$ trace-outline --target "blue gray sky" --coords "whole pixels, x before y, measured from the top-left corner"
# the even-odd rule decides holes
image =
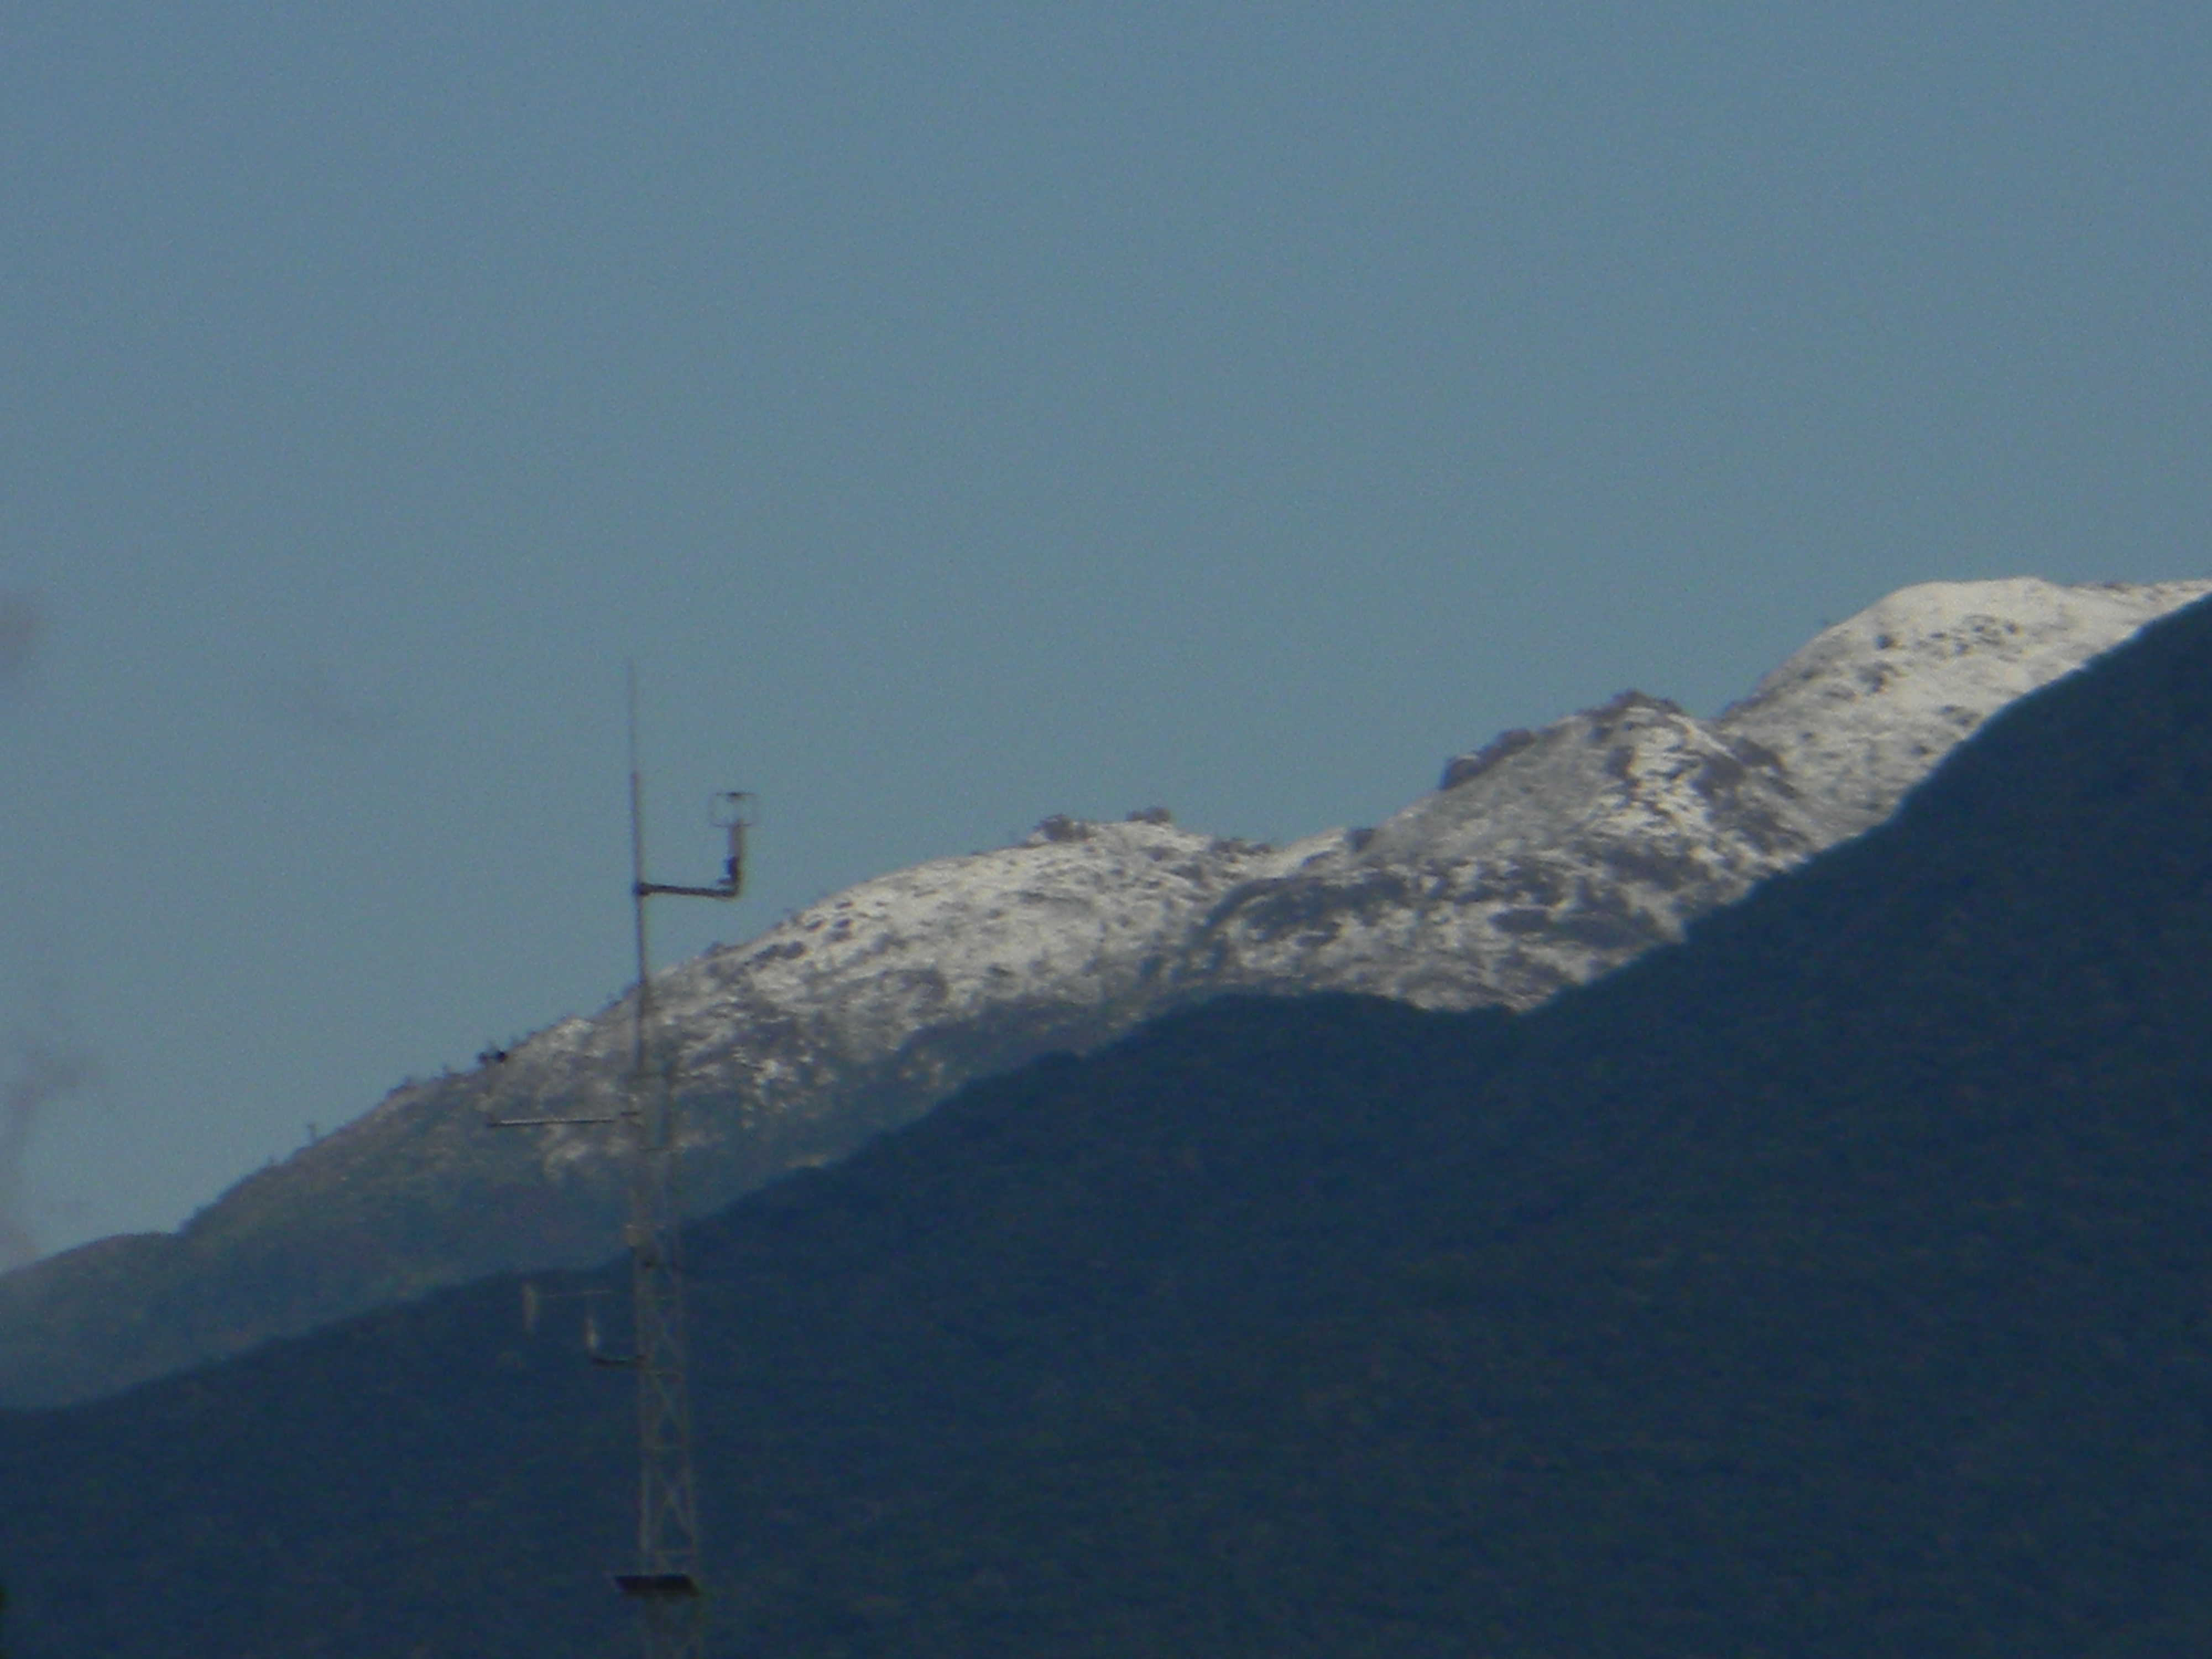
[[[0,1097],[0,1217],[51,1249],[108,1231],[172,1226],[235,1178],[419,1076],[616,994],[625,975],[622,664],[640,662],[659,872],[711,873],[710,789],[758,791],[755,898],[666,919],[672,957],[893,866],[1006,842],[1043,816],[1166,805],[1194,827],[1274,839],[1379,817],[1430,785],[1446,755],[1633,685],[1713,709],[1827,622],[1911,580],[2031,573],[2069,580],[2209,574],[2207,273],[2212,257],[2212,9],[2180,4],[734,5],[24,3],[0,9],[0,1024],[16,1052]]]

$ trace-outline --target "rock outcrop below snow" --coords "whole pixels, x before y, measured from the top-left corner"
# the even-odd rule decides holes
[[[1053,1049],[1097,1046],[1166,1008],[1230,990],[1369,992],[1434,1007],[1529,1006],[1679,936],[1690,921],[1888,815],[1908,789],[2000,708],[2122,641],[2148,620],[2212,592],[2212,582],[2078,587],[2025,580],[1916,586],[1824,632],[1768,676],[1747,698],[1709,720],[1637,692],[1452,759],[1438,787],[1374,829],[1333,831],[1281,849],[1192,833],[1148,812],[1116,823],[1050,819],[1020,846],[929,863],[870,881],[790,917],[746,945],[720,949],[655,976],[661,1047],[683,1081],[686,1194],[702,1212],[795,1168],[833,1159],[973,1079]],[[174,1237],[97,1244],[0,1279],[0,1405],[76,1399],[392,1298],[495,1270],[589,1261],[613,1249],[619,1185],[606,1130],[568,1126],[491,1134],[485,1117],[590,1115],[613,1105],[629,1062],[629,1004],[558,1024],[480,1071],[404,1089],[347,1128],[242,1183]]]

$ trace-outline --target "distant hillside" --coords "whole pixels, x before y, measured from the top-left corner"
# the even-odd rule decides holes
[[[1881,817],[1953,745],[2010,700],[2069,671],[2212,584],[2065,587],[2027,580],[1911,587],[1824,633],[1714,720],[1633,692],[1537,732],[1513,732],[1447,764],[1439,787],[1376,828],[1329,832],[1280,849],[1189,832],[1149,811],[1112,824],[1049,818],[1023,846],[931,863],[868,882],[788,919],[755,940],[669,970],[658,991],[683,1071],[691,1139],[684,1188],[700,1214],[794,1170],[833,1161],[970,1082],[1056,1049],[1091,1050],[1161,1013],[1230,991],[1370,991],[1428,1008],[1528,1007],[1680,936],[1685,924]],[[629,1048],[625,1006],[542,1031],[495,1065],[399,1090],[374,1112],[234,1188],[176,1234],[107,1240],[0,1279],[0,1403],[29,1405],[82,1398],[495,1270],[588,1263],[614,1240],[619,1192],[601,1131],[487,1134],[483,1115],[575,1115],[605,1108],[620,1085]]]
[[[1088,1059],[1056,1058],[975,1088],[836,1167],[778,1184],[695,1231],[700,1414],[722,1650],[807,1656],[1709,1656],[2029,1659],[2202,1652],[2212,1639],[2212,611],[2194,610],[1996,720],[1890,822],[1694,927],[1689,940],[1524,1017],[1342,999],[1224,1001],[1158,1023]],[[546,1321],[526,1336],[512,1281],[453,1292],[70,1412],[0,1418],[0,1559],[23,1656],[584,1655],[619,1638],[619,1612],[597,1574],[619,1559],[624,1528],[624,1390],[578,1359],[573,1291],[619,1283],[614,1273],[545,1283]]]

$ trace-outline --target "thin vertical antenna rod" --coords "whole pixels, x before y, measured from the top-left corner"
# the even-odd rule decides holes
[[[643,821],[643,791],[640,749],[637,679],[635,661],[626,663],[627,728],[633,904],[635,928],[637,995],[634,1006],[632,1079],[643,1079],[648,1072],[647,1035],[651,1024],[648,948]]]

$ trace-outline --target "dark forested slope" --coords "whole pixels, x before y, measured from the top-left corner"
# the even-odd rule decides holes
[[[2160,1655],[2212,1651],[2212,614],[2197,610],[1997,719],[1894,819],[1612,979],[1526,1018],[1429,1015],[1358,1000],[1223,1003],[1159,1024],[1091,1060],[1052,1061],[977,1089],[842,1166],[760,1194],[695,1234],[701,1436],[720,1642],[730,1650],[806,1655]],[[463,1290],[84,1409],[0,1419],[0,1562],[21,1655],[566,1655],[603,1650],[619,1613],[592,1576],[618,1559],[623,1529],[623,1385],[577,1362],[573,1301],[524,1335],[513,1282]]]

